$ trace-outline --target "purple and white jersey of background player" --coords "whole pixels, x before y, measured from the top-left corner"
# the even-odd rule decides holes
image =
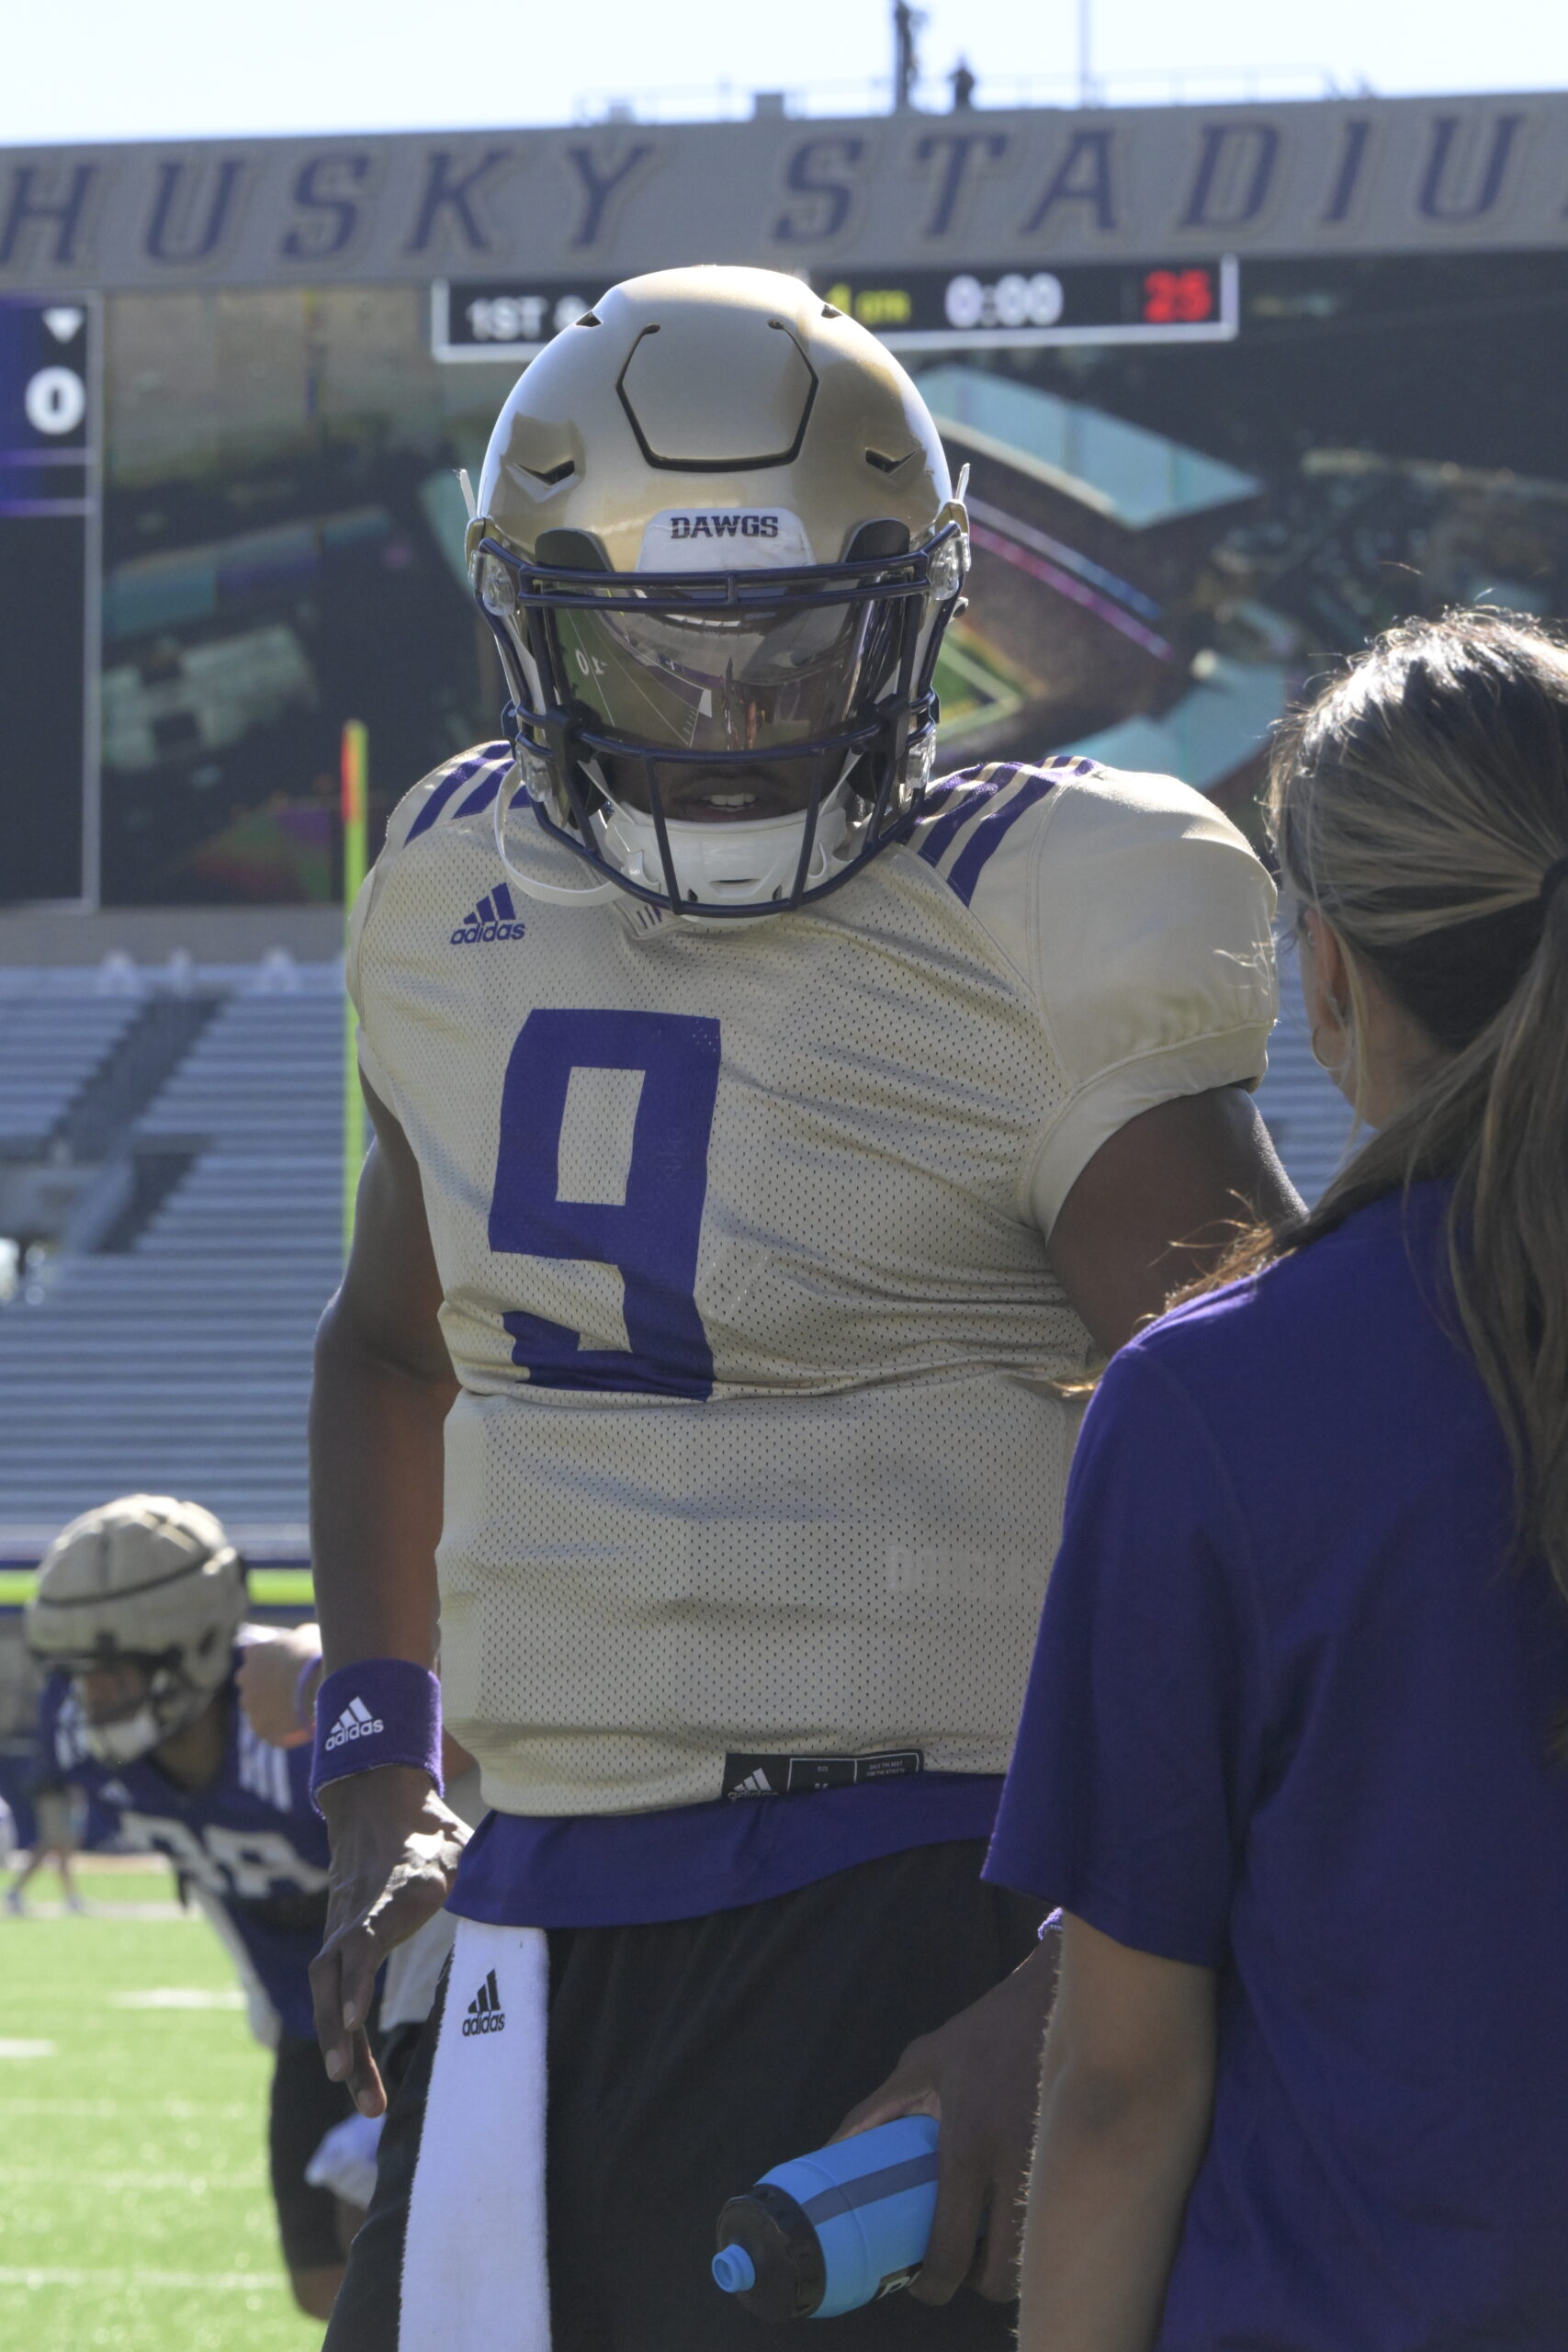
[[[328,1869],[328,1833],[308,1793],[311,1748],[282,1749],[258,1739],[245,1721],[231,1682],[225,1690],[229,1717],[222,1768],[209,1787],[192,1792],[175,1784],[148,1756],[118,1767],[95,1760],[84,1749],[79,1712],[67,1677],[56,1676],[46,1688],[39,1725],[44,1756],[110,1815],[124,1845],[165,1853],[231,1952],[249,1996],[252,2028],[265,2042],[276,2041],[277,2027],[308,2038],[314,2032],[307,1969],[322,1942]]]

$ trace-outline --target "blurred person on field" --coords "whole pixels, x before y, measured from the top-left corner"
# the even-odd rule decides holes
[[[34,1877],[51,1862],[59,1874],[67,1912],[79,1915],[86,1909],[72,1865],[83,1839],[85,1806],[81,1792],[46,1761],[29,1783],[28,1792],[34,1815],[35,1829],[29,1856],[6,1894],[6,1907],[14,1917],[26,1915],[25,1891]]]
[[[232,1957],[248,1998],[252,2030],[275,2053],[268,2122],[271,2182],[286,2267],[299,2308],[319,2320],[330,2313],[357,2212],[308,2176],[323,2137],[353,2111],[345,2091],[325,2079],[316,2050],[307,1971],[325,1921],[326,1830],[309,1796],[306,1751],[290,1756],[254,1736],[236,1699],[236,1675],[259,1630],[247,1624],[245,1567],[215,1516],[192,1502],[136,1494],[87,1512],[63,1529],[45,1555],[26,1619],[28,1648],[51,1677],[44,1696],[40,1736],[54,1768],[111,1814],[125,1846],[166,1854],[185,1893],[204,1911]]]
[[[1021,2352],[1460,2352],[1568,2346],[1568,645],[1528,621],[1461,613],[1391,630],[1284,731],[1274,753],[1271,808],[1315,1052],[1372,1134],[1312,1211],[1258,1229],[1224,1272],[1117,1355],[1087,1414],[988,1874],[1064,1908],[1061,1990],[1048,2036],[1022,2265]]]

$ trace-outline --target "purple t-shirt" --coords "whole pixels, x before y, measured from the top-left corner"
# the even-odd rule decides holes
[[[633,1815],[553,1817],[488,1815],[465,1851],[448,1907],[461,1916],[492,1924],[562,1928],[642,1924],[703,1916],[784,1894],[852,1866],[919,1846],[989,1836],[1002,1783],[998,1776],[920,1772],[895,1779],[788,1795],[750,1796]]]
[[[1066,1908],[1128,1947],[1218,1971],[1218,2062],[1213,2132],[1189,2201],[1156,2345],[1170,2352],[1562,2352],[1568,2334],[1568,1770],[1547,1758],[1550,1724],[1568,1696],[1568,1617],[1540,1566],[1512,1566],[1509,1458],[1485,1392],[1442,1312],[1440,1187],[1378,1203],[1299,1257],[1169,1317],[1117,1356],[1084,1423],[1029,1690],[987,1874]]]

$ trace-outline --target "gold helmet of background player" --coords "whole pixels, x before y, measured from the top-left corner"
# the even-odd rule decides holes
[[[130,1762],[192,1721],[229,1677],[234,1639],[246,1610],[244,1566],[217,1517],[193,1502],[133,1494],[84,1513],[57,1535],[40,1565],[35,1592],[26,1610],[26,1639],[33,1657],[46,1668],[80,1678],[129,1663],[145,1669],[145,1688],[126,1713],[103,1722],[82,1721],[83,1742],[100,1761]]]
[[[621,888],[684,914],[767,915],[835,888],[908,826],[931,772],[937,712],[931,675],[968,562],[967,529],[934,424],[912,380],[877,339],[792,277],[750,268],[707,266],[663,271],[618,285],[534,360],[504,406],[491,440],[467,545],[471,579],[502,652],[520,773],[497,803],[497,844],[527,857],[525,837],[505,820],[520,781],[540,822],[607,878],[570,890],[511,867],[532,895],[588,899]]]

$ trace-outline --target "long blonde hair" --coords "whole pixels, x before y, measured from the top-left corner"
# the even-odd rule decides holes
[[[1465,610],[1390,629],[1279,733],[1270,764],[1269,812],[1285,888],[1303,907],[1315,909],[1361,966],[1437,1047],[1404,1108],[1359,1148],[1308,1214],[1247,1238],[1213,1279],[1224,1279],[1311,1244],[1368,1202],[1429,1178],[1452,1180],[1447,1255],[1461,1330],[1499,1415],[1514,1460],[1521,1552],[1542,1557],[1568,1601],[1568,648],[1545,628],[1514,616]],[[1355,1051],[1359,1008],[1353,985],[1348,1029]]]

